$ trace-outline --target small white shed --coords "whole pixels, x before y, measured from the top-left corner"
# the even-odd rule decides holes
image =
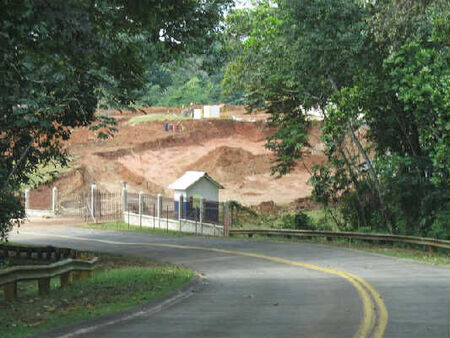
[[[169,189],[174,190],[174,200],[178,201],[181,195],[185,201],[192,197],[195,195],[199,195],[206,200],[218,202],[219,200],[219,189],[225,188],[216,181],[205,172],[201,171],[187,171],[186,173],[168,186]]]
[[[180,196],[183,196],[183,218],[187,218],[192,216],[192,213],[198,214],[198,210],[193,206],[191,198],[198,196],[206,200],[205,209],[205,220],[218,221],[219,217],[219,189],[225,188],[216,181],[205,172],[201,171],[187,171],[186,173],[168,186],[168,188],[174,191],[174,206],[175,216],[178,213]]]

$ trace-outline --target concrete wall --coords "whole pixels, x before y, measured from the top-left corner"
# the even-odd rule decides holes
[[[49,217],[57,215],[51,210],[45,210],[29,209],[25,209],[26,218],[27,217]]]
[[[143,215],[140,221],[139,214],[125,212],[124,217],[124,222],[128,223],[128,221],[131,225],[138,226],[148,227],[157,229],[173,231],[180,231],[180,222],[176,220]],[[182,219],[181,222],[181,232],[188,233],[192,233],[201,235],[214,236],[224,236],[224,228],[223,226],[206,223],[200,224],[200,222],[196,222]]]

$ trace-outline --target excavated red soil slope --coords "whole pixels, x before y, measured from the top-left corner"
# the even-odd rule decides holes
[[[169,196],[173,193],[166,187],[187,170],[199,170],[206,171],[226,188],[219,193],[222,200],[233,199],[246,204],[258,204],[264,201],[273,201],[277,203],[287,203],[310,196],[311,188],[306,182],[310,175],[302,163],[292,173],[279,179],[271,176],[270,171],[274,157],[265,147],[265,139],[273,133],[263,120],[265,115],[257,115],[254,122],[247,122],[232,120],[193,120],[178,122],[181,132],[164,132],[164,122],[145,122],[133,126],[126,123],[136,113],[124,112],[119,119],[119,131],[114,138],[106,141],[98,140],[94,133],[84,128],[75,130],[70,141],[66,146],[68,151],[76,156],[77,160],[72,164],[75,169],[54,182],[60,191],[60,197],[68,199],[79,191],[87,189],[94,178],[100,189],[115,192],[120,191],[122,181],[127,181],[131,191],[142,191],[152,193],[162,193]],[[319,126],[315,125],[310,131],[310,155],[305,161],[307,169],[324,160],[320,138]],[[163,112],[165,108],[153,108],[146,111],[147,114]],[[245,117],[244,111],[234,107],[235,113]],[[50,194],[50,187],[41,189],[43,194]]]

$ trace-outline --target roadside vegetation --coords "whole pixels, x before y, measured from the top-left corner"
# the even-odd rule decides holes
[[[154,2],[88,1],[42,2],[19,0],[12,6],[3,6],[0,12],[0,45],[4,46],[3,61],[0,65],[2,76],[2,93],[11,93],[0,100],[0,233],[0,239],[6,238],[14,225],[19,225],[24,217],[24,208],[21,202],[20,188],[29,183],[31,175],[47,164],[54,161],[66,166],[68,154],[63,143],[70,139],[72,131],[78,127],[86,127],[93,131],[102,139],[110,137],[117,131],[117,121],[111,117],[95,114],[96,109],[131,106],[137,102],[140,90],[161,82],[157,80],[161,64],[175,64],[189,55],[203,54],[216,42],[223,16],[232,4],[231,0],[175,2],[170,6],[155,6]]]
[[[293,237],[289,239],[280,237],[260,235],[253,235],[253,240],[267,240],[280,242],[301,243],[308,243],[358,250],[378,254],[404,259],[408,259],[419,262],[436,265],[450,265],[450,254],[443,249],[437,249],[436,252],[430,253],[427,248],[418,246],[416,247],[410,247],[402,243],[380,243],[366,242],[359,240],[354,240],[350,241],[343,239],[333,239],[332,241],[328,241],[324,238],[318,237],[314,237],[310,239]],[[236,234],[231,238],[247,238],[247,235],[242,235]]]
[[[177,290],[187,283],[193,276],[193,271],[183,267],[165,264],[146,259],[114,255],[94,254],[100,258],[98,270],[88,279],[73,282],[69,287],[61,289],[57,278],[52,279],[50,293],[46,296],[38,296],[37,282],[18,282],[18,300],[8,304],[3,301],[3,291],[0,291],[0,330],[2,337],[22,337],[94,318],[103,315],[112,313],[155,300]]]
[[[255,209],[257,208],[243,206],[236,202],[231,203],[233,215],[234,213],[232,229],[282,229],[305,230],[330,231],[342,231],[338,224],[342,224],[345,220],[338,207],[326,209],[320,208],[312,210],[294,211],[287,208],[281,208],[278,212],[274,212],[265,215]],[[334,239],[328,242],[325,238],[317,237],[313,237],[310,239],[294,237],[290,239],[286,239],[281,237],[269,237],[262,235],[253,235],[253,237],[278,241],[303,242],[335,246],[354,249],[401,258],[405,258],[427,263],[445,265],[450,265],[450,254],[447,250],[437,248],[435,252],[430,253],[427,247],[415,246],[402,243],[378,242],[371,242],[353,239],[350,241],[343,239]],[[361,232],[375,232],[369,227],[361,227],[350,231]],[[245,235],[233,235],[233,237],[243,238],[248,237]],[[384,233],[380,231],[377,233]]]
[[[42,163],[37,166],[36,170],[28,175],[28,182],[21,187],[22,189],[27,188],[33,189],[38,187],[52,182],[56,178],[65,173],[67,173],[73,170],[73,167],[71,166],[72,162],[78,158],[72,155],[67,157],[67,163],[64,165],[56,161],[52,160],[44,164]]]
[[[340,231],[336,225],[336,221],[343,220],[338,208],[330,208],[326,210],[322,208],[318,208],[311,210],[300,210],[287,206],[278,206],[278,210],[273,210],[269,212],[262,212],[255,206],[249,207],[243,205],[235,201],[231,201],[230,206],[232,217],[232,228],[237,229],[253,229],[257,228],[292,229],[335,231]]]
[[[236,226],[264,226],[349,231],[367,231],[448,239],[450,159],[448,152],[450,123],[448,115],[450,109],[449,22],[448,0],[412,1],[388,0],[379,1],[317,0],[292,1],[284,0],[255,0],[249,8],[231,8],[232,0],[214,0],[155,7],[143,2],[133,5],[115,6],[102,1],[72,3],[58,7],[60,19],[81,16],[85,19],[57,29],[53,7],[46,2],[19,1],[19,6],[7,6],[0,15],[5,25],[0,30],[0,41],[7,51],[0,69],[4,75],[4,92],[13,93],[7,100],[0,101],[0,131],[2,135],[0,165],[0,238],[6,238],[14,225],[19,225],[25,215],[18,190],[32,180],[40,184],[50,181],[52,175],[44,172],[42,179],[34,180],[33,176],[49,163],[68,164],[63,145],[76,127],[89,127],[101,138],[111,137],[117,130],[117,121],[110,117],[93,114],[98,107],[181,106],[219,102],[245,104],[249,112],[262,110],[270,115],[269,123],[275,132],[267,140],[267,147],[276,157],[272,170],[274,174],[282,176],[295,169],[308,154],[311,122],[308,116],[310,109],[322,116],[321,131],[326,161],[311,168],[312,196],[327,212],[306,212],[288,211],[274,215],[254,215],[249,209]],[[156,114],[132,118],[129,123],[185,119],[181,116]],[[157,39],[143,38],[161,33],[160,22],[170,23],[170,29]],[[154,13],[159,19],[150,21],[141,13]],[[36,36],[36,21],[43,27]],[[74,32],[82,35],[73,40]]]
[[[268,139],[268,147],[278,156],[273,168],[275,174],[285,175],[295,168],[305,156],[305,149],[309,141],[307,111],[311,109],[322,113],[324,117],[322,135],[327,161],[312,168],[313,197],[325,208],[338,205],[343,221],[337,218],[336,226],[343,231],[357,231],[363,228],[373,231],[447,239],[449,235],[448,220],[449,200],[448,187],[450,162],[448,152],[450,122],[447,116],[450,108],[449,25],[450,14],[447,1],[407,1],[389,0],[372,2],[339,0],[320,1],[259,0],[253,8],[237,10],[226,18],[229,57],[223,81],[226,90],[244,92],[244,102],[250,110],[265,108],[270,115],[270,123],[278,131]]]

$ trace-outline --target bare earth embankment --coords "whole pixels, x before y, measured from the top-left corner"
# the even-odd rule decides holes
[[[252,205],[267,201],[273,201],[280,204],[287,203],[310,196],[311,188],[307,183],[312,165],[320,162],[325,158],[321,152],[315,150],[320,141],[319,126],[312,127],[310,133],[311,155],[290,174],[278,179],[271,175],[271,168],[274,157],[265,147],[265,139],[274,132],[267,127],[265,114],[253,115],[244,115],[242,110],[228,112],[230,119],[173,121],[178,127],[178,132],[164,131],[164,121],[152,121],[131,125],[127,122],[134,116],[142,115],[143,112],[117,114],[119,131],[113,139],[103,141],[96,138],[94,133],[86,129],[76,129],[66,149],[77,158],[72,163],[73,170],[64,174],[51,184],[59,187],[59,198],[63,200],[81,191],[87,191],[93,179],[102,191],[117,192],[121,190],[121,181],[127,181],[131,191],[143,191],[149,193],[162,193],[170,197],[171,191],[166,187],[187,170],[201,170],[207,172],[226,188],[220,192],[220,200],[236,200],[247,205]],[[173,108],[152,108],[144,110],[146,114],[177,113]],[[41,187],[39,195],[48,197],[50,187]]]

